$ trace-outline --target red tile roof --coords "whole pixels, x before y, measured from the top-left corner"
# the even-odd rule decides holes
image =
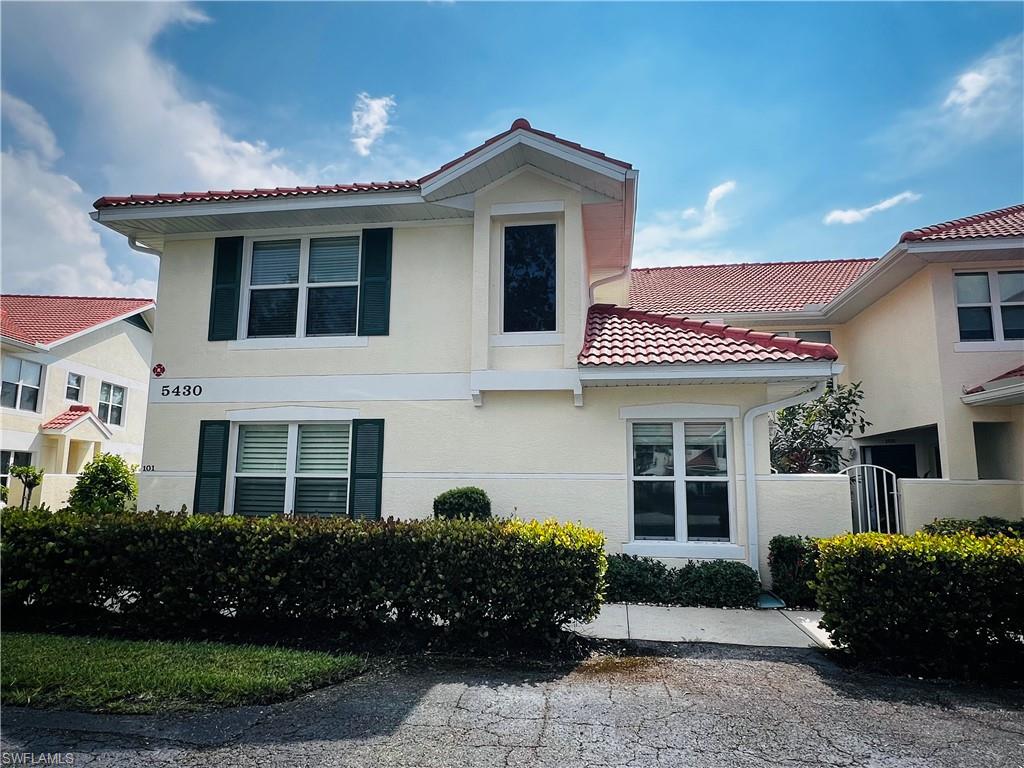
[[[925,240],[944,240],[977,238],[1024,237],[1024,203],[1013,206],[970,216],[905,232],[900,238],[901,242]]]
[[[95,209],[130,206],[193,202],[232,201],[265,198],[292,197],[406,190],[418,190],[423,183],[516,131],[523,130],[627,169],[633,168],[629,163],[609,157],[598,151],[590,149],[547,132],[534,129],[525,118],[517,118],[509,129],[489,139],[482,144],[417,180],[387,181],[379,182],[258,189],[237,189],[221,191],[191,192],[101,197],[93,203]]]
[[[26,295],[4,294],[0,296],[0,335],[28,344],[48,346],[68,337],[123,316],[135,313],[154,305],[153,299],[139,298]]]
[[[1007,379],[1024,377],[1024,364],[997,376],[981,384],[965,390],[964,394],[975,394],[990,389],[987,385],[1002,381]]]
[[[718,313],[798,311],[810,305],[825,304],[835,297],[869,269],[877,259],[853,259],[791,262],[772,262],[664,267],[631,270],[630,303],[639,310],[680,315],[709,314]]]
[[[597,304],[590,308],[583,347],[578,358],[579,364],[588,366],[609,365],[721,363],[749,363],[787,361],[835,360],[839,357],[831,345],[808,342],[793,338],[720,324],[674,317],[604,304]]]
[[[69,409],[63,412],[39,426],[41,430],[62,430],[72,425],[92,412],[91,406],[85,405],[72,405]]]

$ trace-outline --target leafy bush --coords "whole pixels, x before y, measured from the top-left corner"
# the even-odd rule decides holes
[[[768,562],[772,580],[772,591],[776,594],[790,607],[813,608],[817,605],[814,590],[811,584],[815,577],[815,561],[817,557],[817,540],[810,537],[777,535],[770,540]]]
[[[953,535],[964,532],[971,533],[977,536],[992,536],[1001,534],[1016,538],[1024,538],[1024,521],[1011,521],[1004,518],[989,516],[982,516],[975,520],[957,519],[937,519],[923,526],[922,530],[926,533],[938,535]]]
[[[256,519],[233,516],[108,514],[6,510],[2,513],[3,611],[28,607],[45,621],[59,622],[69,618],[131,629],[146,636],[176,635],[243,627],[251,632],[383,630],[397,637],[440,632],[460,641],[493,644],[505,639],[530,643],[552,638],[565,622],[591,620],[599,611],[605,564],[603,535],[579,525],[517,520],[453,521],[426,520],[362,522],[334,518]]]
[[[23,493],[21,501],[21,507],[27,509],[31,502],[32,491],[42,483],[45,474],[44,470],[42,470],[30,465],[12,466],[9,470],[9,475],[19,480],[23,486]]]
[[[434,499],[433,508],[435,518],[446,519],[457,519],[462,518],[484,520],[491,517],[491,502],[486,492],[478,487],[460,487],[442,493]]]
[[[69,497],[69,506],[78,509],[99,509],[114,512],[126,510],[132,506],[137,495],[137,481],[135,475],[135,468],[127,463],[121,456],[104,452],[92,460],[82,469]]]
[[[909,673],[961,677],[998,676],[1005,680],[1024,670],[1024,551],[1024,540],[998,536],[982,538],[967,534],[940,536],[918,533],[912,536],[872,534],[848,534],[819,541],[817,598],[824,615],[822,625],[859,660]]]
[[[606,598],[608,602],[667,604],[688,606],[729,607],[751,607],[756,605],[760,589],[760,583],[755,571],[743,563],[724,561],[689,562],[681,568],[671,568],[653,558],[628,555],[612,555],[608,559]]]

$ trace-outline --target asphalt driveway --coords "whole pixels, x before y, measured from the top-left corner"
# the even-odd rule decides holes
[[[605,657],[559,672],[442,665],[384,666],[357,679],[284,704],[179,717],[127,717],[38,712],[4,708],[0,741],[8,752],[74,754],[74,765],[275,766],[553,766],[912,766],[919,768],[1024,766],[1024,696],[1019,692],[886,678],[847,672],[812,650],[691,645],[657,646],[663,656]]]

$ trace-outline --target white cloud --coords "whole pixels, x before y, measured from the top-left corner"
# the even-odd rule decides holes
[[[729,227],[729,220],[719,211],[719,205],[724,198],[736,190],[738,184],[733,180],[728,180],[712,188],[707,195],[702,209],[691,207],[681,210],[656,212],[652,220],[637,227],[634,240],[634,266],[663,266],[690,263],[706,263],[710,261],[740,261],[740,256],[734,252],[706,242]]]
[[[358,93],[352,112],[351,139],[353,146],[358,154],[364,157],[370,155],[373,144],[387,132],[391,113],[397,105],[393,96],[372,97],[366,92]]]
[[[905,191],[870,206],[858,209],[836,209],[831,211],[824,217],[823,222],[828,225],[837,224],[850,224],[863,222],[875,213],[886,210],[901,204],[918,200],[922,196],[910,191]]]
[[[1019,137],[1024,123],[1024,59],[1022,55],[1024,36],[1018,34],[999,43],[956,75],[943,90],[943,95],[929,105],[906,112],[874,139],[890,149],[896,159],[895,166],[903,170],[911,170],[936,164],[970,146],[999,135]]]
[[[18,137],[35,151],[44,161],[52,163],[60,157],[62,153],[57,145],[56,137],[47,122],[37,110],[26,102],[4,91],[0,93],[0,112],[10,124]]]

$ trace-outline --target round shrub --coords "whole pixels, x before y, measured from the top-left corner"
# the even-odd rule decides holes
[[[926,533],[937,535],[955,535],[961,533],[969,533],[979,536],[993,536],[1001,534],[1016,538],[1024,538],[1024,521],[1013,521],[1003,518],[991,516],[982,516],[974,520],[949,518],[945,519],[937,519],[923,526],[922,530]]]
[[[471,519],[484,520],[491,517],[491,502],[486,492],[478,487],[460,487],[442,493],[435,498],[433,504],[433,510],[435,518],[444,519]]]
[[[791,608],[816,608],[816,599],[812,585],[815,575],[815,566],[817,555],[817,540],[810,537],[777,535],[770,540],[768,560],[772,581],[772,591]]]
[[[682,568],[671,568],[653,558],[628,555],[613,555],[608,558],[606,601],[613,602],[712,607],[752,607],[756,605],[760,590],[760,583],[756,572],[744,563],[725,561],[688,562]]]
[[[137,495],[137,481],[135,475],[135,468],[127,463],[124,458],[115,454],[105,453],[99,455],[85,466],[71,492],[68,503],[71,508],[85,510],[122,511],[129,509],[133,505]]]

